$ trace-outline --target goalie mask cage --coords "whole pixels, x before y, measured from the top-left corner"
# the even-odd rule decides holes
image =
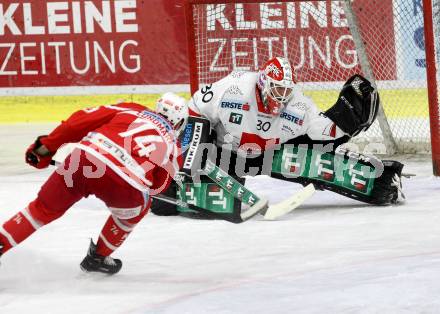
[[[367,144],[370,148],[385,148],[387,154],[432,152],[434,174],[440,175],[439,75],[438,64],[440,57],[440,0],[366,0],[340,1],[324,0],[320,1],[222,0],[186,0],[186,15],[191,85],[192,94],[202,85],[215,82],[234,70],[255,71],[271,57],[280,56],[288,57],[294,67],[299,87],[323,110],[333,105],[344,82],[353,74],[360,73],[377,85],[381,98],[381,108],[377,120],[368,131],[356,137],[357,142]]]

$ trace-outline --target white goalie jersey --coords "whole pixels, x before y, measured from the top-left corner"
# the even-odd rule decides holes
[[[232,150],[238,152],[242,151],[248,154],[258,154],[274,145],[282,144],[301,135],[307,135],[313,140],[331,141],[346,135],[333,121],[321,114],[316,105],[297,88],[294,92],[294,96],[280,114],[276,116],[266,113],[260,94],[257,88],[258,73],[252,72],[233,72],[229,75],[213,84],[204,86],[194,94],[189,104],[190,111],[192,115],[205,117],[211,121],[211,127],[217,132],[217,146],[230,145]]]

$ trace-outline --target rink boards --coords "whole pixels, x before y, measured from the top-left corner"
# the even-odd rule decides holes
[[[110,104],[114,104],[121,101],[137,102],[152,107],[161,94],[127,94],[108,94],[64,96],[65,95],[49,96],[0,96],[0,123],[45,122],[56,122],[66,118],[74,111],[84,108]],[[426,89],[422,88],[415,88],[413,89],[386,89],[380,91],[381,98],[385,109],[386,114],[389,119],[398,118],[426,118],[429,116],[427,94]],[[305,93],[315,101],[322,110],[329,108],[336,101],[339,91],[337,90],[325,90],[323,91],[306,91]],[[178,93],[187,99],[190,97],[189,93]]]

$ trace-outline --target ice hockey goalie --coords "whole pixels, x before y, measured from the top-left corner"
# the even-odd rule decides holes
[[[345,83],[335,104],[325,112],[321,112],[313,102],[301,92],[296,83],[293,70],[288,60],[284,58],[275,58],[268,61],[259,72],[234,72],[217,82],[203,86],[195,93],[189,103],[190,114],[195,118],[209,121],[211,130],[208,141],[217,145],[216,156],[210,156],[232,175],[241,178],[247,175],[267,174],[280,179],[306,184],[312,182],[319,188],[326,189],[369,203],[380,204],[390,204],[398,199],[402,164],[392,161],[377,161],[380,165],[375,173],[378,177],[371,184],[371,191],[366,194],[358,193],[352,189],[323,180],[317,180],[310,176],[285,176],[273,170],[273,150],[284,156],[287,145],[306,145],[311,151],[317,147],[325,147],[327,153],[335,155],[338,147],[363,131],[367,130],[375,120],[379,104],[379,96],[377,91],[368,80],[359,75],[354,75]],[[192,168],[201,168],[199,164]],[[339,151],[340,155],[349,156]],[[309,165],[313,158],[308,158]]]

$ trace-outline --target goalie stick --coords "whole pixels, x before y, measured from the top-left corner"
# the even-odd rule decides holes
[[[174,198],[161,194],[151,195],[152,198],[168,203],[187,208],[194,211],[199,213],[203,213],[206,217],[215,219],[219,219],[227,221],[233,223],[241,223],[246,221],[250,219],[259,213],[262,212],[268,208],[266,200],[261,199],[252,206],[247,210],[240,215],[240,220],[225,216],[202,207],[197,206],[193,204],[185,202],[179,199]],[[52,160],[50,165],[56,166],[61,165],[59,161]]]
[[[236,219],[230,218],[204,208],[167,196],[160,194],[151,197],[156,199],[172,204],[188,208],[194,211],[205,214],[209,218],[219,219],[238,224],[247,221],[259,213],[264,213],[264,220],[274,220],[291,212],[302,204],[314,194],[315,190],[313,184],[309,184],[308,186],[297,192],[292,196],[285,200],[273,205],[268,206],[266,202],[258,203],[241,214],[241,221],[237,221]]]
[[[265,208],[267,208],[267,203],[254,204],[256,207],[245,212],[246,215],[241,214],[241,220],[234,219],[209,210],[183,201],[178,199],[173,198],[162,194],[151,196],[151,197],[158,200],[179,206],[185,207],[199,213],[203,213],[207,218],[211,218],[224,220],[236,224],[244,222],[248,220],[253,217],[260,212],[264,211]],[[249,211],[256,214],[251,215],[247,212]]]
[[[295,209],[302,204],[314,194],[315,190],[314,185],[311,183],[305,187],[300,191],[295,194],[289,198],[279,203],[269,207],[264,216],[265,220],[274,220],[291,212]]]
[[[248,220],[260,213],[264,214],[266,220],[274,220],[292,211],[302,204],[314,194],[315,190],[314,185],[310,184],[289,198],[274,205],[268,206],[268,200],[260,197],[255,194],[233,178],[227,173],[221,169],[211,161],[207,159],[205,168],[202,171],[214,182],[226,191],[244,203],[250,205],[248,209],[240,214],[241,222]]]

